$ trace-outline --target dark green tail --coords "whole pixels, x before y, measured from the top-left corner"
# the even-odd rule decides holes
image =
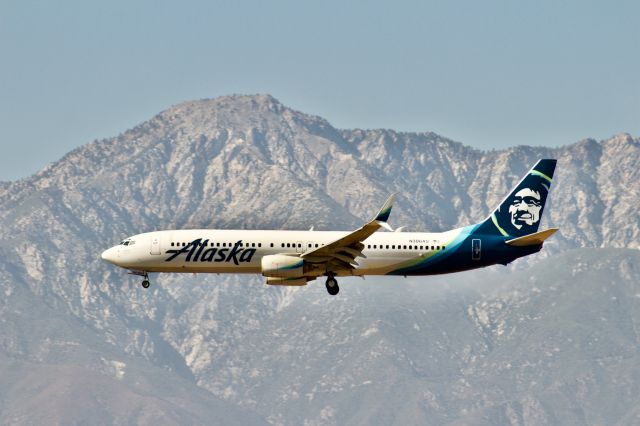
[[[497,208],[479,227],[476,232],[485,233],[497,233],[503,236],[513,238],[524,236],[537,232],[551,184],[556,164],[556,159],[541,159],[535,165],[523,178]]]

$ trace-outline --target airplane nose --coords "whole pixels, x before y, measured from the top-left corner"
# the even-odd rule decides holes
[[[117,259],[116,258],[116,250],[118,250],[114,248],[110,248],[101,253],[101,258],[104,260],[110,263],[115,264]]]

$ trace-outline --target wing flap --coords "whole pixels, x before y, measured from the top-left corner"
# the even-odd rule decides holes
[[[545,240],[553,235],[559,228],[551,228],[546,230],[527,235],[506,241],[506,244],[517,247],[536,245],[542,244]]]
[[[338,251],[346,253],[355,259],[356,257],[360,257],[367,258],[365,257],[367,256],[362,253],[361,249],[359,250],[349,247],[341,247]]]

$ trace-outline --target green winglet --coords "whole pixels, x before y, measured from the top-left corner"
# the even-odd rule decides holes
[[[376,216],[375,219],[376,221],[385,222],[385,223],[388,221],[394,201],[395,201],[396,193],[393,193],[387,200]]]

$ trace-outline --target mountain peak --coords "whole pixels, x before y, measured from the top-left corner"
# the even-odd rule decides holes
[[[275,126],[301,124],[308,126],[332,127],[326,120],[318,116],[311,115],[291,109],[269,94],[257,94],[255,95],[233,95],[182,102],[167,109],[155,116],[151,121],[156,124],[174,126],[181,128],[228,128],[232,127],[264,129]]]
[[[258,94],[254,95],[230,95],[213,98],[207,98],[182,102],[173,106],[158,114],[159,117],[167,118],[179,115],[203,113],[206,114],[241,112],[244,114],[267,113],[281,114],[285,111],[292,111],[271,95],[267,94]]]
[[[628,145],[633,145],[637,146],[639,142],[638,139],[634,139],[630,134],[626,133],[619,133],[608,139],[604,141],[604,144],[609,145],[621,146]]]

